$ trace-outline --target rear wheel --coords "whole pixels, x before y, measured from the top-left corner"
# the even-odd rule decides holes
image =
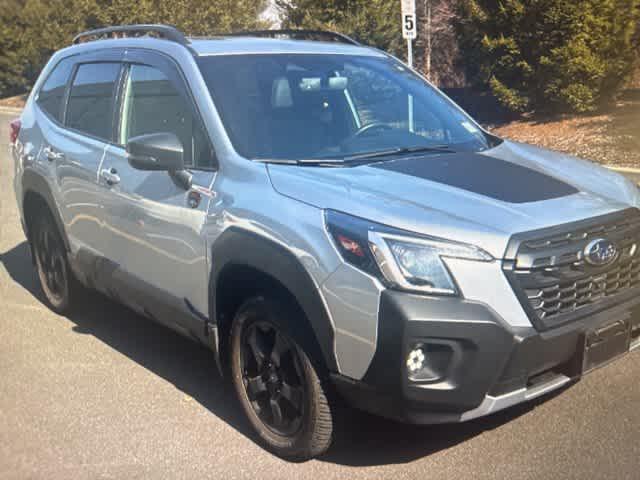
[[[40,284],[46,299],[52,309],[59,313],[64,313],[69,310],[75,287],[75,280],[68,264],[65,247],[59,232],[53,220],[49,214],[43,213],[34,220],[31,242],[31,247],[34,251],[35,262]]]
[[[305,460],[316,456],[327,450],[331,443],[333,428],[333,416],[324,386],[307,355],[296,341],[287,327],[295,314],[277,302],[258,297],[248,301],[241,306],[234,320],[231,335],[231,366],[233,382],[239,399],[250,422],[267,448],[282,457],[297,460]]]

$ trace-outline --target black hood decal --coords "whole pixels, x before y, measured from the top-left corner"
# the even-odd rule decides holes
[[[498,200],[510,203],[524,203],[540,201],[563,197],[578,193],[574,187],[552,177],[531,169],[493,157],[474,153],[454,153],[434,156],[415,157],[374,164],[371,167],[400,173],[444,184]]]

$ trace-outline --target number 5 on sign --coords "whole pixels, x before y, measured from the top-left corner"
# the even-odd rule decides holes
[[[416,28],[415,0],[401,0],[402,14],[402,28],[403,38],[409,40],[415,39],[417,35]]]

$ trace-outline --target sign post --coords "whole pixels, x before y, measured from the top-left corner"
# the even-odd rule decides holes
[[[413,41],[417,36],[417,31],[415,5],[415,0],[401,0],[402,22],[402,32],[403,38],[407,40],[407,62],[410,67],[413,68]],[[413,96],[409,94],[408,97],[408,121],[409,131],[414,132],[415,128],[414,123],[414,107]]]
[[[401,0],[402,22],[402,30],[403,38],[407,40],[407,62],[410,67],[413,67],[413,55],[412,42],[417,36],[416,14],[415,9],[415,0]]]

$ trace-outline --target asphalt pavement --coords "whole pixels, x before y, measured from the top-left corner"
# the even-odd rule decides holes
[[[88,294],[84,306],[70,317],[57,316],[44,305],[20,225],[12,188],[13,164],[7,153],[9,115],[0,114],[0,478],[5,479],[201,479],[205,478],[306,479],[372,478],[417,479],[640,479],[640,351],[636,351],[553,396],[466,424],[431,427],[406,426],[353,411],[345,419],[334,447],[324,457],[304,463],[288,463],[268,453],[256,443],[230,388],[217,374],[212,355],[207,350],[95,294]]]

